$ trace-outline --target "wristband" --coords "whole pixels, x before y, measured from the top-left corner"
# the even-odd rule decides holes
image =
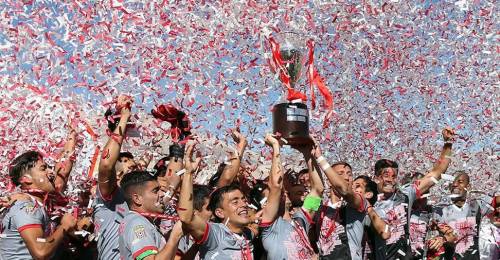
[[[307,210],[313,211],[317,211],[319,208],[321,204],[321,197],[317,196],[308,195],[305,199],[303,204],[303,208]]]
[[[325,161],[325,158],[323,156],[320,156],[316,158],[316,160],[318,163],[322,163],[320,162]]]
[[[325,171],[331,167],[330,164],[329,164],[326,162],[322,163],[320,163],[320,166],[323,171]]]
[[[140,260],[142,260],[147,257],[151,255],[155,255],[159,253],[158,252],[157,250],[153,250],[149,249],[150,250],[147,250],[142,253],[135,258],[135,259]]]

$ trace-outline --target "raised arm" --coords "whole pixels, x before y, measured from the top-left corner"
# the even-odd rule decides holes
[[[168,164],[165,175],[168,186],[167,189],[167,201],[173,198],[178,188],[181,183],[181,176],[176,174],[183,169],[184,165],[183,166],[184,150],[184,146],[177,144],[172,144],[169,148],[169,154],[170,158]]]
[[[271,223],[278,217],[278,212],[281,201],[281,197],[283,182],[283,173],[280,155],[280,145],[278,140],[270,134],[267,134],[265,140],[266,144],[272,148],[272,159],[271,172],[269,177],[269,181],[268,185],[270,190],[267,200],[267,205],[263,208],[262,219],[262,224]]]
[[[132,101],[130,97],[124,96],[123,95],[118,98],[117,107],[120,108],[120,117],[119,122],[116,128],[110,136],[106,144],[103,149],[99,165],[98,183],[98,187],[103,197],[108,197],[116,189],[117,185],[115,166],[119,156],[122,143],[125,137],[126,127],[131,115],[130,109]]]
[[[245,137],[236,129],[232,131],[232,139],[236,142],[237,146],[235,152],[230,159],[230,164],[225,166],[223,171],[217,184],[217,189],[224,186],[229,185],[234,181],[238,174],[240,170],[240,166],[244,151],[247,145],[247,141]]]
[[[303,155],[307,165],[310,178],[309,177],[310,185],[311,189],[309,194],[313,196],[322,197],[324,190],[324,185],[322,180],[319,174],[319,166],[314,158],[313,154],[317,151],[321,153],[319,146],[306,146],[306,149],[302,150]]]
[[[353,190],[351,185],[340,173],[343,175],[348,174],[346,175],[352,174],[351,170],[348,166],[344,165],[339,165],[332,167],[320,153],[316,152],[315,155],[316,161],[326,175],[332,187],[341,197],[345,199],[348,204],[351,208],[358,209],[362,208],[364,200],[360,194],[356,194]]]
[[[303,154],[306,163],[308,168],[309,179],[310,185],[310,192],[306,197],[303,204],[302,209],[308,212],[311,218],[319,208],[321,204],[322,197],[324,190],[324,186],[318,170],[318,166],[314,159],[314,154],[321,153],[316,141],[313,138],[315,145],[295,146],[293,147]]]
[[[178,214],[185,230],[187,230],[196,241],[201,241],[207,227],[207,222],[200,217],[194,214],[193,205],[193,175],[197,168],[201,159],[197,157],[193,162],[192,158],[193,150],[193,144],[187,144],[186,151],[184,159],[184,164],[186,171],[183,176],[182,181],[180,194],[179,198],[178,209]]]
[[[59,159],[55,166],[55,170],[56,176],[55,181],[55,187],[57,192],[62,192],[65,190],[69,175],[72,169],[75,158],[75,148],[76,144],[77,134],[76,130],[70,126],[67,140],[65,144],[64,148],[59,157]]]
[[[452,143],[455,137],[455,133],[453,129],[447,126],[442,132],[443,138],[445,143],[444,144],[440,156],[438,160],[434,165],[431,171],[424,176],[418,183],[418,189],[420,193],[424,193],[428,191],[433,185],[437,183],[437,181],[441,179],[441,174],[445,173],[451,161],[452,149]]]
[[[75,228],[76,224],[76,220],[70,213],[66,213],[62,218],[61,223],[58,227],[49,237],[45,238],[43,229],[40,227],[34,227],[25,229],[19,232],[23,239],[25,244],[33,259],[49,259],[55,252],[63,240],[66,235]]]
[[[385,240],[389,239],[391,235],[389,229],[389,227],[385,221],[381,218],[380,217],[373,208],[372,206],[368,206],[367,213],[370,219],[372,228],[381,238]]]

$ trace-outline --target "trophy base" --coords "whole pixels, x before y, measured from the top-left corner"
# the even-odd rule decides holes
[[[281,103],[273,106],[273,133],[279,132],[283,138],[287,141],[289,145],[303,145],[312,144],[313,142],[309,135],[309,113],[306,105],[302,103]]]

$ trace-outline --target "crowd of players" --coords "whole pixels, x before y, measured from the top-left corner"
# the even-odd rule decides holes
[[[170,107],[161,107],[152,114],[157,118],[170,122],[176,129],[176,139],[181,140],[169,147],[169,155],[154,164],[154,170],[148,170],[149,159],[136,160],[131,153],[121,151],[131,113],[132,100],[126,96],[119,96],[113,118],[109,120],[108,139],[101,152],[97,178],[78,200],[69,201],[63,196],[75,157],[74,153],[77,136],[76,131],[71,131],[59,161],[52,170],[38,151],[27,151],[13,160],[9,169],[10,178],[17,190],[1,200],[3,205],[0,241],[0,259],[150,259],[378,259],[498,259],[499,243],[500,196],[470,199],[470,180],[467,172],[456,172],[450,187],[450,204],[432,205],[428,203],[429,189],[438,183],[450,164],[455,133],[451,128],[443,129],[442,136],[444,143],[438,159],[426,174],[414,174],[408,183],[399,183],[398,163],[385,159],[376,161],[372,176],[354,174],[348,162],[336,162],[331,164],[324,158],[318,142],[295,147],[303,156],[295,162],[282,161],[280,151],[284,142],[277,133],[265,135],[265,143],[270,149],[271,170],[267,179],[249,181],[241,172],[240,166],[248,140],[237,130],[231,132],[237,148],[228,161],[221,165],[207,185],[193,184],[197,171],[202,167],[201,158],[196,155],[195,141],[189,141],[189,123],[185,114]],[[303,161],[307,167],[298,173],[284,171],[283,165]],[[479,235],[488,232],[495,239],[480,251]],[[491,230],[480,230],[485,219],[489,219]],[[71,209],[62,214],[55,214],[57,208]]]

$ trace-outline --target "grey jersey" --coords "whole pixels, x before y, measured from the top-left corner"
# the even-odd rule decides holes
[[[298,259],[312,259],[315,254],[310,244],[308,237],[308,232],[311,226],[310,216],[301,209],[294,213],[290,221],[285,220],[280,216],[272,223],[262,223],[260,224],[263,248],[267,251],[267,259],[271,260]]]
[[[2,221],[1,232],[2,236],[0,239],[0,259],[33,259],[23,239],[20,234],[22,231],[31,228],[41,228],[45,232],[44,237],[48,237],[48,228],[49,218],[43,205],[34,199],[28,200],[16,201],[12,207],[8,211]]]
[[[252,259],[253,246],[252,244],[253,234],[249,229],[245,229],[243,234],[239,235],[232,232],[222,223],[207,223],[207,225],[202,240],[197,242],[200,244],[200,259],[219,260],[228,260],[239,259],[248,260]]]
[[[413,209],[410,219],[410,224],[409,228],[410,232],[410,239],[411,243],[412,255],[419,258],[423,257],[425,249],[425,241],[428,230],[429,223],[432,217],[432,207],[423,207],[425,208]]]
[[[318,216],[318,224],[321,228],[317,232],[319,236],[318,240],[320,252],[320,255],[325,256],[331,255],[333,258],[340,257],[339,252],[333,252],[344,246],[341,240],[345,240],[344,236],[346,235],[349,247],[350,257],[346,256],[341,258],[346,259],[346,258],[360,260],[362,259],[362,243],[365,225],[369,226],[370,224],[369,219],[366,214],[366,209],[369,204],[367,200],[362,198],[363,202],[359,209],[355,209],[344,204],[332,205],[324,205],[322,206]]]
[[[109,198],[103,198],[98,187],[96,193],[96,198],[93,205],[94,210],[93,217],[97,239],[98,258],[106,260],[118,260],[120,256],[119,252],[118,235],[119,224],[128,211],[128,207],[124,200],[124,196],[121,189],[117,188]]]
[[[149,255],[156,254],[164,247],[166,243],[164,238],[155,225],[152,224],[148,219],[133,211],[129,211],[125,217],[121,222],[119,232],[119,248],[121,259],[125,260],[142,259]]]
[[[384,200],[380,200],[375,203],[374,208],[379,216],[389,225],[390,238],[384,241],[380,236],[373,236],[374,244],[374,252],[376,255],[376,259],[408,259],[411,255],[411,250],[409,238],[409,219],[411,215],[411,209],[414,202],[419,196],[420,192],[418,190],[416,185],[412,184],[399,189],[389,198]]]
[[[199,251],[199,245],[195,244],[195,242],[190,235],[183,235],[179,242],[176,255],[183,257],[188,251],[192,250],[196,250],[196,255],[194,258],[195,260],[200,259],[199,256],[198,249]]]
[[[476,200],[468,201],[460,208],[454,204],[441,208],[435,208],[434,210],[437,218],[441,223],[445,223],[451,227],[457,236],[457,242],[454,249],[455,253],[455,258],[460,259],[479,259],[478,235],[481,218],[492,212],[493,208],[488,204],[492,201],[490,196]]]

